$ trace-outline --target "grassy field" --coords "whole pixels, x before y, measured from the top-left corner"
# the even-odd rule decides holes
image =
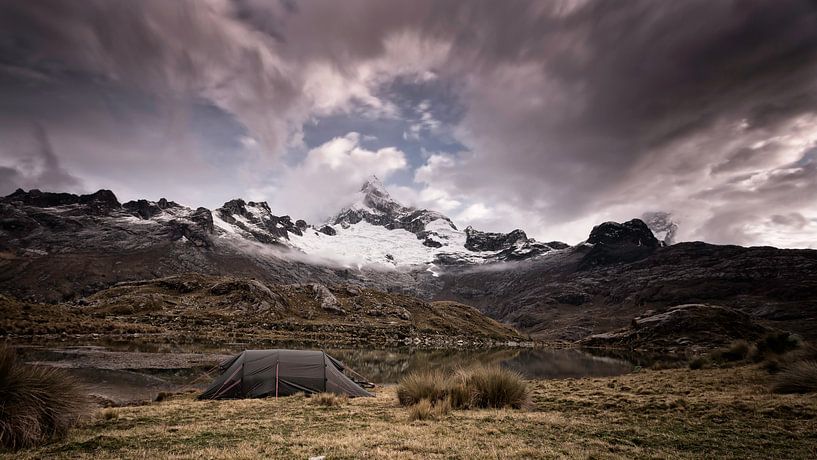
[[[817,458],[817,395],[775,395],[768,391],[769,376],[755,366],[728,369],[644,371],[630,375],[607,378],[531,382],[532,400],[528,410],[482,410],[454,411],[438,420],[409,422],[407,410],[398,405],[394,387],[378,388],[376,398],[355,399],[330,407],[304,397],[258,400],[198,402],[192,394],[145,406],[102,409],[67,438],[38,449],[5,454],[5,458],[81,457],[90,458],[304,458],[325,455],[327,459],[352,458],[795,458]]]

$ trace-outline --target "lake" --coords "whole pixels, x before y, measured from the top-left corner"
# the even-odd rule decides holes
[[[116,404],[155,399],[159,393],[203,389],[216,376],[215,365],[233,354],[249,348],[261,348],[245,344],[211,347],[184,345],[119,343],[100,346],[26,346],[18,349],[19,356],[27,362],[64,368],[83,382],[92,394]],[[481,350],[427,350],[404,348],[390,349],[326,349],[328,353],[372,382],[378,384],[394,384],[403,376],[415,370],[428,369],[451,369],[478,364],[496,364],[517,371],[528,379],[550,379],[613,376],[631,372],[634,366],[630,361],[618,358],[597,356],[575,349],[516,348]]]

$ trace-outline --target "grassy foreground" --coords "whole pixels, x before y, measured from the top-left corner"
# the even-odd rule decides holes
[[[327,460],[337,458],[708,458],[817,458],[817,395],[779,395],[768,392],[769,376],[754,365],[728,369],[646,371],[612,378],[531,382],[532,404],[528,410],[456,410],[436,421],[408,421],[408,411],[398,404],[394,387],[378,389],[376,398],[360,398],[329,407],[302,397],[259,400],[198,402],[189,395],[146,406],[105,409],[63,440],[38,449],[2,454],[9,458],[73,457],[100,458],[304,458],[326,454]]]

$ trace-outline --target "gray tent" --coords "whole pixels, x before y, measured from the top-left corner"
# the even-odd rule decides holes
[[[218,368],[221,373],[199,397],[199,399],[224,399],[257,398],[271,396],[285,396],[300,392],[308,394],[326,392],[355,396],[373,396],[343,373],[344,368],[342,364],[322,351],[274,349],[275,350],[247,350],[221,363]]]

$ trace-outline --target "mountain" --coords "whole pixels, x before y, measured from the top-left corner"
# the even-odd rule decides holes
[[[327,224],[290,239],[293,246],[307,253],[334,257],[343,260],[357,260],[361,262],[405,266],[428,265],[430,270],[437,271],[439,266],[462,264],[476,264],[525,259],[568,247],[563,242],[540,243],[530,238],[521,230],[515,230],[508,234],[480,232],[470,227],[462,231],[447,217],[438,212],[404,206],[392,198],[380,180],[373,175],[362,186],[355,201],[344,208],[329,220]]]
[[[453,301],[477,307],[481,312],[544,340],[574,341],[626,327],[634,318],[684,304],[710,304],[739,311],[763,326],[793,330],[806,337],[817,337],[817,251],[713,245],[700,242],[671,243],[672,239],[654,237],[656,218],[649,224],[638,218],[624,223],[606,222],[594,227],[585,242],[572,246],[556,242],[542,243],[529,238],[521,229],[506,233],[487,233],[469,227],[462,230],[441,213],[404,206],[393,199],[376,177],[366,181],[355,200],[326,222],[314,224],[272,213],[267,203],[235,199],[214,210],[190,208],[165,199],[157,201],[138,200],[120,204],[113,192],[103,190],[87,195],[19,190],[0,200],[0,294],[32,302],[74,302],[123,282],[138,282],[190,273],[251,279],[270,285],[320,284],[326,286],[353,286],[437,301]],[[668,216],[663,216],[664,228],[677,226]]]
[[[435,296],[474,305],[492,317],[514,325],[539,339],[571,342],[625,327],[636,317],[665,313],[675,306],[687,304],[709,304],[734,309],[747,315],[762,326],[792,331],[810,339],[817,339],[817,250],[713,245],[701,242],[683,242],[668,246],[661,245],[643,221],[635,219],[624,223],[607,222],[595,227],[586,242],[553,255],[507,265],[504,270],[486,270],[475,267],[448,270],[437,279]]]
[[[480,232],[470,227],[461,232],[447,217],[437,212],[406,207],[395,201],[375,176],[364,183],[356,200],[337,213],[328,223],[315,225],[283,215],[274,215],[267,203],[235,199],[214,210],[191,208],[163,198],[157,201],[137,200],[121,204],[111,190],[103,190],[87,195],[18,190],[0,200],[0,288],[16,296],[38,300],[57,301],[89,293],[121,281],[133,281],[190,272],[218,275],[245,275],[277,283],[322,282],[331,283],[356,281],[379,289],[415,293],[426,291],[412,272],[440,273],[446,266],[494,263],[531,258],[568,247],[562,243],[538,243],[519,229],[508,234]]]

